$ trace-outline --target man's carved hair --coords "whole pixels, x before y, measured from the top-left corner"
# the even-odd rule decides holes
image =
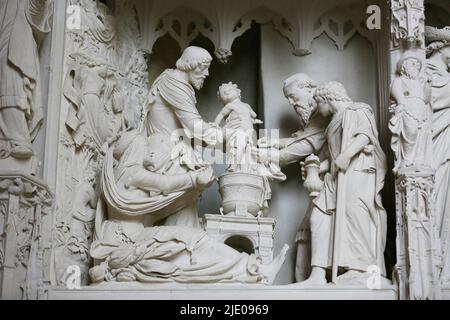
[[[348,102],[352,101],[348,95],[346,89],[341,83],[334,81],[331,82],[328,82],[320,85],[316,90],[315,95],[314,93],[314,98],[317,102],[322,101],[331,101]]]
[[[211,64],[212,58],[208,51],[202,48],[194,46],[191,46],[186,48],[183,52],[181,56],[176,63],[176,68],[182,71],[188,72],[193,70],[199,66],[206,64]]]
[[[312,79],[306,74],[302,73],[298,73],[291,76],[287,79],[285,80],[283,85],[284,89],[285,89],[290,86],[295,84],[298,88],[316,88],[317,86],[316,82]]]

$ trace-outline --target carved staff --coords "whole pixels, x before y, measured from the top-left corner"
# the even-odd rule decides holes
[[[342,229],[345,224],[346,204],[346,175],[344,171],[339,170],[338,174],[337,183],[337,200],[335,217],[334,230],[333,252],[332,277],[332,282],[336,284],[337,277],[338,273],[339,262],[340,256],[340,245],[341,239]],[[347,146],[348,138],[347,136],[348,134],[345,127],[345,114],[342,125],[342,132],[341,155]]]

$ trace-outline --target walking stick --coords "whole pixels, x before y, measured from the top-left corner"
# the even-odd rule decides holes
[[[342,230],[345,225],[346,205],[346,176],[345,172],[339,171],[337,181],[337,200],[335,218],[334,228],[334,232],[332,270],[332,282],[336,284],[338,273],[339,262],[340,256],[340,246]],[[347,146],[347,142],[348,138],[345,126],[345,113],[344,118],[342,124],[342,131],[341,154]]]

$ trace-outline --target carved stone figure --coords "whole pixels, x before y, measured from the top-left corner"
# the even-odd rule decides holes
[[[212,58],[206,50],[198,47],[188,47],[177,62],[176,69],[165,70],[155,81],[150,91],[149,102],[145,123],[148,135],[158,137],[152,147],[155,158],[166,159],[156,169],[158,173],[170,175],[175,174],[187,173],[202,168],[206,168],[210,166],[203,162],[198,151],[191,146],[191,138],[198,144],[202,141],[209,145],[215,145],[223,142],[223,133],[221,128],[214,124],[204,122],[196,107],[195,89],[200,90],[203,85],[205,78],[209,75],[208,71]],[[199,222],[196,204],[192,205],[181,212],[170,216],[166,221],[165,225],[173,225],[199,227]],[[240,119],[235,119],[228,123],[229,127],[236,128],[240,127]],[[161,153],[161,143],[167,146],[172,150],[169,157],[166,152]]]
[[[82,54],[74,54],[75,63],[69,71],[66,80],[64,94],[72,103],[73,107],[69,112],[66,122],[67,126],[73,131],[72,135],[76,144],[80,145],[88,139],[92,139],[97,149],[101,148],[105,142],[111,144],[116,138],[122,126],[121,112],[122,112],[124,100],[123,95],[117,83],[114,72],[111,66],[104,61],[92,59]]]
[[[426,72],[431,79],[432,93],[431,104],[433,111],[433,167],[436,171],[435,176],[435,191],[436,197],[435,210],[436,221],[439,231],[441,241],[443,268],[441,274],[441,281],[445,284],[450,282],[450,201],[449,193],[450,187],[450,74],[450,28],[437,29],[427,26],[426,31],[427,41],[429,44],[427,48],[428,55]]]
[[[429,103],[430,88],[427,82],[423,78],[421,74],[423,69],[421,60],[411,52],[405,54],[403,58],[398,62],[397,75],[396,79],[392,82],[391,94],[396,103],[392,107],[394,114],[390,121],[389,127],[393,135],[391,145],[396,158],[395,172],[402,168],[416,167],[416,170],[421,167],[430,167],[432,159],[432,138],[431,134],[432,112]]]
[[[313,201],[314,207],[310,218],[312,242],[312,271],[308,280],[301,282],[299,286],[321,285],[326,284],[326,270],[333,267],[333,279],[339,266],[348,271],[338,278],[343,279],[357,279],[372,266],[378,267],[380,274],[385,276],[384,256],[383,256],[386,238],[386,213],[381,203],[380,192],[384,184],[384,178],[387,168],[386,158],[379,144],[375,120],[372,109],[364,103],[356,103],[351,100],[342,84],[335,82],[330,82],[319,86],[314,96],[318,106],[318,111],[323,117],[333,116],[326,132],[328,157],[325,163],[329,170],[325,175],[323,189]]]
[[[159,221],[182,210],[196,205],[196,201],[202,190],[212,183],[212,170],[207,168],[176,174],[164,174],[158,172],[158,168],[164,164],[164,159],[152,157],[155,143],[160,143],[160,149],[170,155],[170,149],[162,147],[160,137],[156,136],[146,137],[145,133],[134,130],[123,135],[114,150],[111,148],[106,157],[101,179],[102,194],[107,210],[107,218],[98,210],[96,221],[96,233],[90,254],[98,263],[90,271],[92,282],[116,281],[165,282],[222,282],[271,283],[283,262],[288,247],[285,247],[279,257],[270,264],[264,265],[253,255],[242,254],[222,243],[211,240],[203,230],[194,226],[157,226]],[[119,162],[113,167],[114,158]]]
[[[257,150],[258,159],[263,162],[269,159],[274,159],[278,158],[281,166],[296,162],[308,156],[313,153],[319,154],[326,140],[324,132],[329,121],[329,117],[324,117],[317,111],[317,107],[313,97],[317,85],[308,75],[300,73],[292,76],[285,80],[283,88],[285,96],[299,117],[301,125],[301,129],[295,133],[289,138],[271,141],[265,137],[258,141],[259,150]]]
[[[97,210],[95,240],[92,245],[90,254],[96,261],[96,265],[90,271],[92,282],[117,281],[164,282],[170,281],[183,282],[222,282],[271,283],[284,260],[287,246],[271,264],[262,264],[255,255],[241,254],[225,244],[211,240],[200,226],[197,211],[197,203],[201,192],[215,180],[211,167],[203,162],[200,156],[184,138],[196,138],[211,144],[222,142],[222,128],[205,123],[197,111],[194,88],[201,89],[212,58],[206,50],[198,47],[188,47],[177,62],[177,69],[164,71],[155,81],[151,89],[148,109],[139,128],[125,133],[106,155],[100,182],[104,207]],[[240,126],[239,118],[235,123]]]
[[[3,17],[0,26],[0,72],[1,76],[0,87],[0,152],[2,158],[12,157],[20,159],[29,159],[33,154],[31,143],[36,136],[42,122],[43,116],[40,86],[38,45],[50,28],[49,20],[52,12],[52,1],[46,0],[5,0],[0,3],[0,11]]]
[[[270,140],[266,137],[261,138],[258,142],[259,148],[254,150],[255,156],[260,162],[264,162],[274,159],[279,160],[280,165],[284,166],[304,159],[312,154],[320,154],[326,141],[325,131],[329,122],[329,117],[322,116],[317,110],[317,105],[313,98],[317,85],[308,75],[301,73],[293,75],[284,81],[283,89],[286,98],[294,109],[299,117],[301,128],[289,138],[285,138],[278,140]],[[312,206],[310,205],[297,233],[296,240],[298,244],[295,277],[298,282],[306,279],[310,272],[310,217]],[[321,175],[327,168],[323,168],[319,172]]]
[[[286,179],[275,159],[264,163],[258,163],[254,157],[252,150],[256,144],[256,132],[253,125],[262,123],[257,117],[251,106],[241,101],[241,92],[238,87],[230,82],[219,87],[218,96],[224,107],[215,119],[217,126],[225,119],[226,157],[227,173],[219,178],[219,183],[222,200],[221,210],[222,214],[245,217],[261,216],[268,208],[268,202],[271,197],[271,191],[269,180],[278,180],[282,181]],[[235,129],[233,124],[240,122],[239,128]]]
[[[227,150],[226,157],[227,155],[228,172],[251,172],[255,170],[250,167],[255,167],[256,163],[252,161],[251,153],[251,149],[254,143],[255,137],[254,125],[263,123],[257,119],[257,115],[249,105],[241,101],[241,90],[234,84],[230,83],[219,86],[218,96],[224,107],[215,119],[215,123],[218,125],[225,119],[227,124],[236,120],[240,121],[240,128],[236,130],[225,125],[226,132]]]

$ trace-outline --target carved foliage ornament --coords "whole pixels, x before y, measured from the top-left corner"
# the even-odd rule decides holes
[[[392,0],[391,3],[392,19],[391,30],[393,37],[394,46],[398,47],[402,41],[408,44],[413,44],[424,45],[424,23],[425,19],[424,8],[424,0]]]

